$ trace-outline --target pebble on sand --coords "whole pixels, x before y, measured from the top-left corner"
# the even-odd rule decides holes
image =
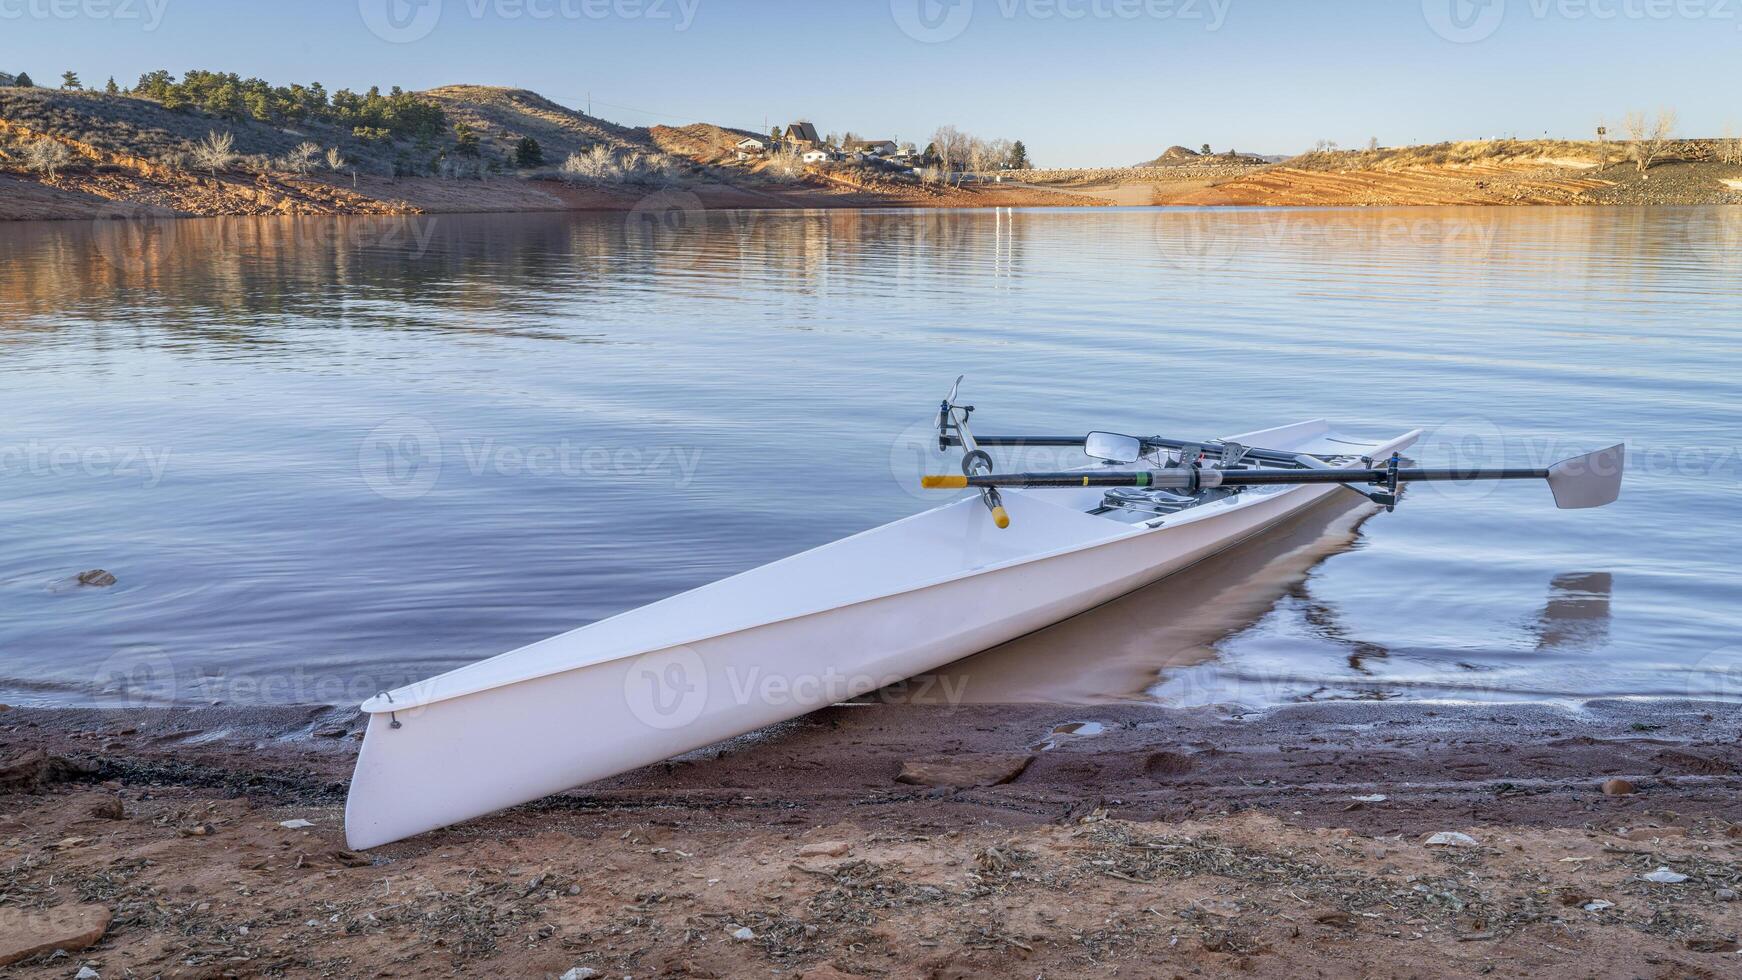
[[[560,980],[592,980],[599,975],[597,970],[586,967],[575,967],[562,974]]]
[[[1431,834],[1425,837],[1422,842],[1425,846],[1436,847],[1474,847],[1479,846],[1479,841],[1468,835],[1460,832],[1444,831]]]
[[[77,579],[79,585],[99,588],[112,586],[117,583],[117,578],[111,573],[102,569],[94,569],[78,574]]]
[[[1634,794],[1637,790],[1634,784],[1627,780],[1618,778],[1613,778],[1604,782],[1601,787],[1603,794],[1611,796],[1621,796]]]
[[[905,784],[938,787],[987,787],[1011,782],[1023,773],[1034,759],[1029,754],[959,754],[954,756],[905,761],[896,781]]]
[[[851,848],[846,842],[838,841],[827,841],[803,845],[798,852],[800,857],[839,857],[847,855]]]

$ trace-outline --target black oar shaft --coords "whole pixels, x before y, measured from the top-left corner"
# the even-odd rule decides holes
[[[962,478],[947,478],[958,486],[1019,488],[1128,487],[1195,490],[1224,486],[1296,485],[1307,484],[1386,484],[1392,476],[1386,468],[1332,469],[1238,469],[1229,470],[1174,468],[1148,471],[1083,471],[1040,473],[978,474]],[[1399,468],[1395,476],[1400,483],[1428,481],[1451,482],[1498,479],[1541,479],[1549,476],[1547,469],[1523,469]]]

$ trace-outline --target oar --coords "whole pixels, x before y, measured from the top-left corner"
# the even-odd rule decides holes
[[[1367,484],[1386,488],[1393,496],[1402,482],[1463,482],[1475,480],[1546,479],[1560,509],[1598,508],[1618,499],[1625,462],[1625,445],[1619,445],[1565,460],[1544,468],[1465,469],[1461,468],[1401,468],[1395,454],[1385,467],[1346,469],[1266,468],[1228,469],[1186,467],[1144,471],[1086,471],[922,477],[922,486],[929,489],[993,488],[1073,488],[1128,487],[1174,489],[1192,493],[1214,487],[1307,484]]]
[[[941,404],[937,423],[940,435],[940,452],[948,433],[955,432],[954,440],[966,450],[962,462],[964,473],[978,477],[990,476],[993,469],[992,457],[979,448],[969,426],[969,417],[974,410],[972,406],[959,406],[955,402],[963,376],[958,376],[949,394]],[[996,527],[1003,530],[1009,527],[1009,517],[997,487],[989,484],[981,487],[981,499],[989,511]]]

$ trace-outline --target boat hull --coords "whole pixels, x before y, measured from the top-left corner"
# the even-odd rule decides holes
[[[404,709],[374,701],[347,805],[347,836],[352,848],[373,847],[617,774],[783,721],[930,670],[1080,613],[1159,580],[1294,515],[1339,487],[1323,485],[1290,488],[1158,529],[1114,527],[1112,537],[913,588],[647,651],[438,698],[401,697]],[[1064,509],[1041,494],[1007,493],[1013,527],[1063,520]],[[958,531],[962,521],[991,525],[976,500],[919,516]],[[1405,442],[1401,438],[1375,448],[1386,453]],[[1113,524],[1072,510],[1070,518]]]

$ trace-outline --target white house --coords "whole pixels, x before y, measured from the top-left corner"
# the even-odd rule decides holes
[[[834,156],[831,152],[823,149],[813,149],[805,152],[802,156],[802,161],[807,164],[820,164],[827,163],[833,160]]]
[[[898,150],[897,144],[892,140],[853,140],[846,146],[847,150],[864,154],[868,156],[894,156]]]
[[[766,152],[769,146],[768,139],[753,136],[744,138],[734,145],[738,151],[748,153],[759,153]]]
[[[6,73],[0,72],[0,87],[10,87],[16,85],[16,76]]]

